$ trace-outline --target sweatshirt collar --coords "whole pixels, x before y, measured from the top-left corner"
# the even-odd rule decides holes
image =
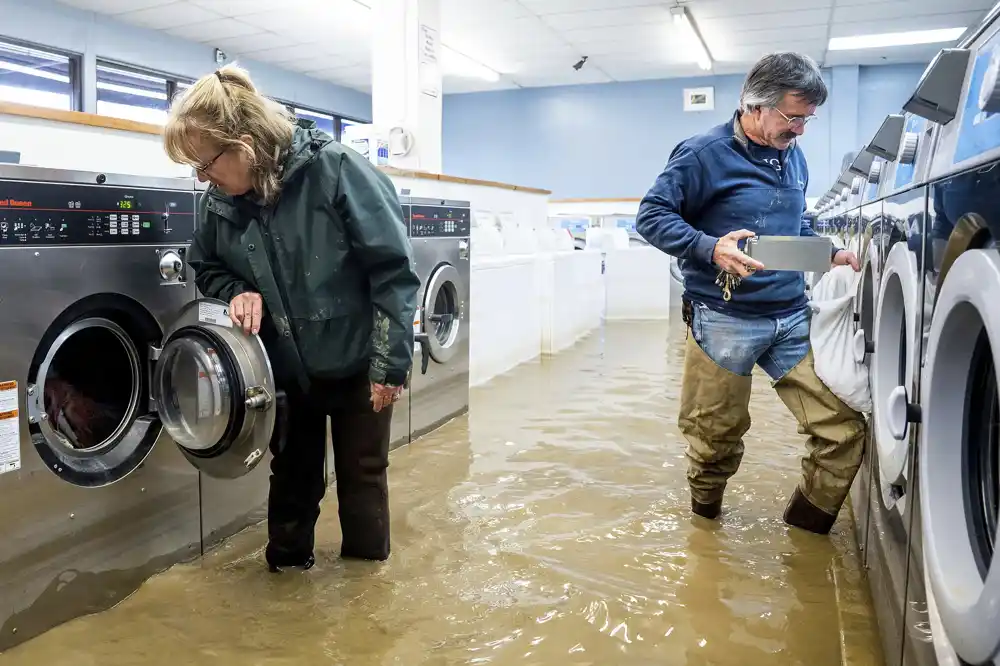
[[[750,141],[742,127],[740,121],[741,113],[738,109],[734,114],[733,121],[733,134],[735,139],[740,143],[743,148],[749,152],[749,145]],[[797,142],[796,140],[793,140],[787,149],[780,152],[783,154],[793,149]]]

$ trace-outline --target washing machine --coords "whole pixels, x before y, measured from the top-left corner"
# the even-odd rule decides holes
[[[926,278],[930,303],[920,405],[919,481],[922,531],[921,580],[909,596],[912,605],[926,605],[929,631],[928,647],[940,664],[1000,664],[1000,565],[994,565],[1000,497],[1000,405],[997,392],[1000,345],[1000,254],[1000,83],[1000,23],[996,7],[972,37],[952,52],[958,68],[964,51],[968,66],[957,77],[948,71],[949,79],[962,82],[954,120],[941,127],[932,170],[930,247]],[[943,105],[948,109],[952,98],[946,95]]]
[[[4,321],[0,360],[0,491],[7,513],[5,536],[0,542],[0,649],[4,649],[78,616],[108,608],[135,590],[148,576],[184,558],[199,555],[209,542],[245,525],[267,487],[265,459],[279,408],[267,355],[258,338],[250,338],[229,326],[225,303],[198,299],[184,255],[195,228],[197,185],[193,179],[156,179],[0,165],[0,320]]]
[[[898,121],[890,117],[884,127],[885,155],[891,158],[882,169],[886,182],[882,185],[880,271],[872,333],[872,346],[868,348],[873,408],[870,439],[859,481],[868,487],[856,490],[855,497],[868,502],[854,508],[865,516],[856,522],[865,529],[858,539],[865,547],[864,556],[887,664],[903,664],[904,645],[921,639],[907,629],[905,604],[908,581],[908,558],[915,502],[911,479],[911,450],[915,444],[916,426],[907,423],[908,413],[901,419],[891,419],[897,409],[905,409],[919,392],[923,295],[920,264],[927,207],[926,175],[932,154],[933,134],[926,134],[931,124],[915,114],[905,114]]]
[[[470,290],[471,282],[470,249],[471,209],[470,202],[411,197],[403,197],[403,207],[413,249],[415,266],[421,281],[414,323],[414,361],[410,383],[410,436],[412,441],[452,419],[467,412],[469,404],[470,338]]]

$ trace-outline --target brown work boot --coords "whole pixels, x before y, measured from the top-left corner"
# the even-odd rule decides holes
[[[789,525],[821,535],[828,534],[836,521],[837,516],[828,513],[813,505],[797,486],[787,505],[783,517],[784,521]]]

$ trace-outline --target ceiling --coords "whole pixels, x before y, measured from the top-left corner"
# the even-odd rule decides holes
[[[445,93],[663,78],[701,75],[672,22],[670,7],[680,4],[687,6],[712,55],[714,74],[743,73],[760,55],[780,49],[808,53],[824,66],[927,62],[946,44],[830,52],[825,48],[830,37],[937,28],[973,27],[996,0],[672,0],[441,0],[441,41],[446,46],[502,74],[499,83],[445,73]],[[231,56],[255,60],[363,91],[370,91],[370,0],[60,0],[65,4],[112,16],[119,20],[219,48]],[[588,62],[578,71],[571,66],[586,55]]]

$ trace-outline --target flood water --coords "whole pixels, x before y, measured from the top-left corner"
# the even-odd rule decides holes
[[[683,440],[676,427],[684,335],[678,324],[612,324],[559,356],[524,366],[472,393],[470,414],[392,455],[390,470],[393,552],[388,563],[340,562],[335,496],[325,505],[318,536],[317,566],[309,572],[266,573],[262,557],[264,526],[243,532],[203,560],[173,567],[111,611],[70,622],[0,656],[0,665],[65,666],[238,664],[242,666],[532,664],[716,666],[882,664],[876,630],[846,508],[830,538],[790,530],[781,520],[782,509],[797,480],[803,439],[764,375],[757,376],[751,407],[753,422],[742,469],[728,487],[726,512],[718,524],[690,516]]]

